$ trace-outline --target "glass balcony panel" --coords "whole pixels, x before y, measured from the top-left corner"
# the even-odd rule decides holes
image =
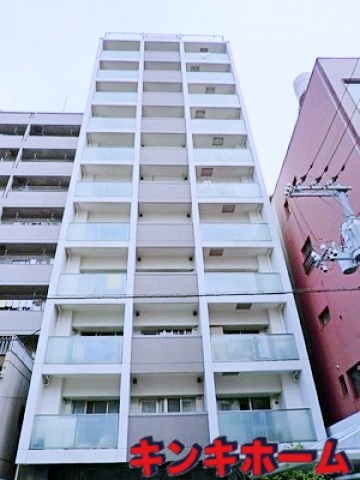
[[[205,276],[206,293],[211,294],[216,294],[220,293],[224,294],[228,293],[251,294],[274,293],[278,293],[282,291],[282,287],[280,275],[276,273],[234,272],[207,272]]]
[[[271,239],[270,232],[268,224],[243,224],[235,223],[231,224],[219,223],[204,223],[200,225],[202,239],[206,241],[212,240],[227,241],[266,241]]]
[[[99,80],[106,79],[113,80],[136,81],[138,80],[139,72],[136,70],[99,70],[97,73],[97,79]]]
[[[121,362],[121,358],[122,336],[73,336],[69,337],[49,337],[46,359],[46,363],[51,364],[116,364]]]
[[[291,442],[312,441],[316,440],[310,409],[295,409],[293,410],[268,410],[238,411],[218,412],[219,425],[220,435],[225,435],[241,444],[252,441],[255,437],[265,437],[270,441],[281,442],[279,443]]]
[[[30,449],[42,450],[47,449],[77,449],[100,448],[117,448],[118,415],[114,414],[104,415],[36,415],[30,445]]]
[[[191,53],[187,52],[186,54],[185,52],[185,58],[186,62],[191,63],[197,63],[197,62],[201,63],[205,62],[206,63],[229,63],[229,57],[227,53],[212,53],[208,52],[204,53],[192,52]]]
[[[234,84],[234,78],[232,72],[187,72],[187,83],[204,83],[208,84],[215,83],[223,84],[221,83],[230,84]]]
[[[88,160],[119,160],[132,161],[134,156],[134,152],[133,148],[127,148],[105,147],[85,147],[83,153],[83,159]]]
[[[218,149],[214,148],[210,149],[202,148],[195,148],[193,151],[194,162],[198,164],[199,163],[213,163],[220,164],[223,162],[252,162],[253,161],[251,151],[248,149],[243,148],[225,149]]]
[[[75,296],[88,295],[98,296],[99,295],[117,295],[125,293],[126,283],[126,274],[122,273],[85,273],[81,274],[64,274],[60,275],[58,291],[59,295]]]
[[[124,118],[102,117],[93,117],[89,119],[88,128],[91,129],[105,129],[109,130],[124,129],[135,129],[135,125],[136,121],[134,118]]]
[[[234,94],[200,94],[191,93],[189,96],[189,100],[190,106],[200,107],[215,106],[223,107],[227,106],[232,107],[240,107],[239,97]]]
[[[93,197],[130,197],[131,195],[132,186],[130,182],[97,182],[89,181],[87,182],[78,182],[75,195],[82,197],[86,196]]]
[[[67,239],[73,241],[83,240],[86,241],[125,241],[129,239],[129,224],[125,223],[70,223],[68,228]]]
[[[194,119],[191,121],[192,131],[194,134],[205,133],[209,133],[216,132],[216,134],[245,134],[246,132],[245,124],[243,120],[213,119]]]
[[[262,361],[267,360],[271,361],[282,360],[294,360],[298,359],[298,355],[296,345],[292,334],[264,335],[257,334],[255,335],[247,334],[237,335],[217,335],[211,337],[212,353],[214,361],[231,362],[256,361]]]
[[[103,50],[101,54],[101,60],[138,60],[140,56],[140,52],[138,51],[127,51],[121,50],[117,51]]]
[[[138,94],[134,92],[95,92],[93,98],[93,103],[137,103]]]
[[[258,184],[254,183],[214,183],[211,182],[207,183],[198,183],[197,188],[198,196],[202,198],[230,198],[237,197],[252,198],[256,198],[260,197],[260,192]]]

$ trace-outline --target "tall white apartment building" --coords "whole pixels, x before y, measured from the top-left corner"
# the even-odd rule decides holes
[[[69,189],[49,289],[17,457],[19,479],[120,478],[119,472],[128,471],[129,448],[148,434],[167,445],[175,438],[188,447],[195,443],[205,446],[220,434],[242,443],[260,436],[282,443],[318,441],[326,437],[288,275],[253,143],[228,42],[221,37],[107,34],[100,42]]]

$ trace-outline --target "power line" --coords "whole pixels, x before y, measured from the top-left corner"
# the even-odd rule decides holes
[[[352,114],[348,119],[346,125],[340,138],[332,154],[331,155],[329,160],[327,164],[324,168],[322,174],[321,172],[320,176],[315,179],[318,184],[326,172],[327,173],[330,165],[334,158],[343,139],[348,131],[349,126],[351,123],[355,113],[356,113],[360,104],[360,100],[356,105],[354,110]],[[348,155],[346,159],[346,164],[349,159],[358,142],[358,136],[355,140],[353,147]],[[331,182],[337,181],[336,180],[340,173],[339,173],[333,177],[331,177]],[[345,165],[343,165],[340,170],[339,172],[343,171],[345,169]]]
[[[214,298],[232,296],[255,296],[260,295],[264,296],[275,295],[287,295],[291,294],[295,295],[319,293],[332,293],[360,291],[360,285],[353,287],[323,288],[313,289],[315,288],[297,288],[288,290],[265,292],[232,292],[210,293],[167,294],[135,294],[131,295],[125,294],[101,295],[75,296],[56,296],[48,297],[48,300],[97,300],[112,299],[116,300],[123,299],[154,299],[201,298]]]
[[[348,91],[348,87],[351,82],[347,82],[346,87],[344,91],[340,101],[337,106],[329,125],[321,142],[306,172],[300,178],[301,184],[305,181],[309,173],[313,167],[322,149],[329,134],[334,123],[343,101]],[[360,60],[359,56],[356,61],[350,76],[348,80],[352,79],[355,73],[357,67]]]

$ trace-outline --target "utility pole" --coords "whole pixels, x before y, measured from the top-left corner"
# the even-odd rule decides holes
[[[319,268],[324,272],[328,271],[327,263],[330,261],[338,261],[343,274],[351,274],[355,272],[360,264],[360,220],[355,214],[348,198],[348,193],[352,188],[340,185],[327,185],[323,186],[315,185],[297,185],[287,184],[285,191],[285,196],[289,198],[304,197],[337,197],[343,209],[344,218],[339,227],[340,231],[341,243],[338,247],[334,241],[330,246],[324,244],[320,246],[320,252],[312,251],[313,267]]]

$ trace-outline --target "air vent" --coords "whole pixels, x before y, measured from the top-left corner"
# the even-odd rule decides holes
[[[214,146],[223,146],[224,141],[224,137],[213,137],[212,144]]]
[[[200,49],[200,53],[207,53],[209,52],[209,48],[207,47],[201,47]]]
[[[196,110],[195,113],[195,118],[198,119],[204,119],[205,117],[205,110]]]
[[[215,94],[215,86],[207,86],[205,89],[205,94]]]
[[[193,72],[198,72],[200,71],[200,67],[196,65],[192,65],[190,68],[190,71]]]
[[[221,248],[211,248],[209,254],[210,257],[221,257],[223,254],[223,249]]]
[[[234,213],[235,208],[235,204],[226,204],[222,206],[222,213]]]
[[[201,171],[201,176],[204,177],[211,177],[213,174],[213,168],[202,168]]]
[[[239,311],[240,310],[250,310],[252,306],[252,304],[250,303],[239,303],[237,304],[235,309]]]

